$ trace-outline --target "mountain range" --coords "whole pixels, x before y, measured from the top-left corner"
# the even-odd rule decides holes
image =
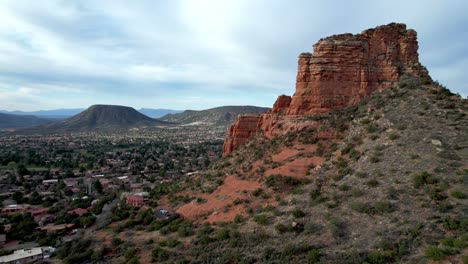
[[[190,125],[214,125],[220,127],[226,128],[236,119],[238,115],[247,114],[256,114],[266,112],[268,108],[257,107],[253,106],[224,106],[200,111],[188,110],[178,114],[178,110],[159,109],[141,109],[150,114],[157,115],[168,111],[173,113],[158,119],[152,118],[145,115],[131,107],[111,105],[93,105],[87,109],[71,117],[64,119],[41,118],[36,116],[26,115],[0,114],[0,126],[3,130],[10,129],[27,129],[22,132],[29,133],[63,133],[93,131],[118,131],[141,127],[152,127],[162,125],[166,126],[175,125],[173,126],[181,125],[185,126]],[[50,116],[59,112],[49,112]]]
[[[0,113],[19,115],[30,115],[45,118],[64,119],[76,115],[87,109],[83,108],[74,108],[72,109],[57,109],[49,110],[27,111],[21,111],[17,110],[13,111],[0,110]],[[140,108],[138,111],[143,114],[153,118],[158,118],[168,114],[172,114],[184,112],[182,110],[164,109]]]

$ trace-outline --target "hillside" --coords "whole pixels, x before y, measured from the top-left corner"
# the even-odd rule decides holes
[[[54,121],[52,120],[29,115],[16,115],[12,114],[0,113],[0,129],[13,129],[24,128],[51,123]]]
[[[150,211],[118,208],[112,230],[100,230],[91,236],[93,245],[116,249],[114,240],[134,251],[127,250],[142,262],[177,263],[435,263],[466,263],[468,240],[468,102],[431,78],[426,68],[419,63],[416,32],[401,24],[392,23],[355,34],[341,34],[322,39],[315,44],[313,53],[303,53],[299,57],[295,92],[293,96],[280,95],[273,108],[262,114],[240,115],[228,130],[223,148],[224,158],[212,165],[208,170],[188,175],[180,180],[164,182],[152,189],[150,195],[157,206],[178,214],[162,220],[145,219]],[[126,254],[115,254],[111,262],[125,261]]]
[[[233,222],[216,228],[213,237],[214,242],[205,244],[197,237],[191,252],[207,252],[200,257],[189,255],[198,259],[243,260],[247,262],[278,263],[390,263],[394,262],[417,263],[427,260],[446,259],[459,264],[466,251],[468,235],[467,203],[468,151],[468,102],[430,79],[427,71],[418,61],[416,33],[402,24],[390,24],[354,35],[344,34],[323,39],[314,45],[314,54],[304,53],[299,56],[296,92],[292,97],[280,96],[272,109],[265,114],[240,116],[227,133],[224,148],[224,159],[210,170],[186,181],[189,197],[197,197],[191,202],[175,206],[181,215],[200,223]],[[216,239],[226,233],[225,239]],[[229,256],[222,252],[232,252]]]
[[[185,125],[204,125],[227,126],[230,124],[236,119],[238,115],[243,114],[255,114],[262,113],[268,110],[268,108],[259,107],[253,106],[224,106],[203,110],[198,111],[194,110],[187,110],[181,113],[177,114],[169,114],[162,117],[159,119],[161,120],[178,124]]]
[[[395,262],[416,263],[429,258],[445,258],[461,264],[461,254],[466,247],[468,221],[467,217],[468,137],[468,103],[435,84],[412,83],[407,85],[402,81],[403,88],[395,87],[373,95],[357,105],[321,115],[307,116],[295,120],[295,124],[304,126],[299,130],[269,139],[259,134],[252,137],[244,144],[237,148],[213,169],[192,180],[187,186],[201,182],[200,192],[190,194],[204,201],[198,204],[193,202],[180,206],[178,210],[183,216],[203,222],[247,221],[234,228],[241,233],[243,246],[231,247],[230,241],[211,247],[206,254],[220,256],[223,250],[235,250],[245,259],[254,259],[267,264],[271,260],[282,260],[276,263],[304,263],[312,252],[320,259],[333,263],[391,263]],[[335,131],[334,136],[328,139],[322,131],[326,129]],[[322,128],[315,128],[318,121]],[[259,260],[256,256],[267,258]]]
[[[84,111],[76,115],[59,122],[49,125],[37,128],[36,130],[38,131],[54,133],[98,130],[102,131],[125,130],[136,127],[149,126],[153,126],[161,124],[165,124],[165,122],[150,118],[140,113],[136,110],[130,107],[111,105],[93,105]]]

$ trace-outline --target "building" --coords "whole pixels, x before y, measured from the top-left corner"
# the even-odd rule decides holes
[[[1,213],[10,215],[10,214],[26,212],[30,207],[30,205],[25,204],[21,204],[19,205],[10,205],[6,207],[1,209]]]
[[[75,226],[74,224],[62,224],[56,225],[50,224],[52,225],[47,225],[40,228],[40,229],[42,232],[46,232],[48,234],[52,234],[61,233],[72,230]]]
[[[129,205],[138,207],[142,207],[144,204],[144,198],[142,196],[134,195],[128,195],[126,199],[126,204]]]
[[[48,210],[48,208],[30,208],[32,209],[28,209],[27,212],[31,213],[31,214],[33,217],[47,214]]]
[[[78,208],[71,210],[66,213],[69,214],[74,214],[78,216],[81,216],[87,213],[87,210],[82,208]]]
[[[36,247],[36,248],[16,250],[13,254],[8,255],[0,257],[0,263],[13,264],[31,263],[41,259],[48,258],[51,253],[55,251],[55,248],[49,247]]]

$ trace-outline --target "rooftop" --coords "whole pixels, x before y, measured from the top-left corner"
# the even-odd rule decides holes
[[[35,256],[44,254],[43,253],[43,249],[39,247],[35,248],[29,249],[23,249],[14,251],[14,253],[12,254],[0,257],[0,263],[11,262],[17,261],[18,260]]]

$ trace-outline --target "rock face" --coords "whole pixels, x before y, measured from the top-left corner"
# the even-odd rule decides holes
[[[231,125],[228,131],[228,134],[226,138],[223,147],[223,155],[226,155],[234,150],[234,148],[242,144],[259,129],[257,126],[260,119],[261,119],[261,115],[239,115],[237,120]]]
[[[292,99],[290,96],[282,95],[280,96],[279,96],[274,104],[274,105],[270,112],[275,114],[284,113],[288,110],[291,103]]]
[[[347,34],[337,35],[322,39],[314,45],[314,54],[304,53],[299,56],[296,90],[287,114],[293,115],[326,113],[331,109],[340,108],[355,104],[362,98],[377,90],[386,88],[394,84],[401,76],[413,74],[422,70],[418,58],[418,45],[415,30],[406,30],[406,24],[392,24],[367,30],[357,35]]]
[[[314,53],[302,53],[299,57],[295,92],[292,98],[284,95],[279,97],[272,110],[261,116],[245,118],[241,117],[235,122],[229,130],[225,142],[223,155],[227,155],[236,147],[243,143],[252,135],[261,130],[266,137],[276,134],[274,124],[293,116],[321,114],[327,113],[331,110],[345,107],[356,104],[363,98],[375,91],[381,90],[395,85],[404,76],[411,76],[415,77],[428,76],[426,69],[419,63],[417,38],[415,30],[407,30],[405,24],[392,24],[366,30],[359,34],[346,34],[336,35],[319,40],[313,47]]]

